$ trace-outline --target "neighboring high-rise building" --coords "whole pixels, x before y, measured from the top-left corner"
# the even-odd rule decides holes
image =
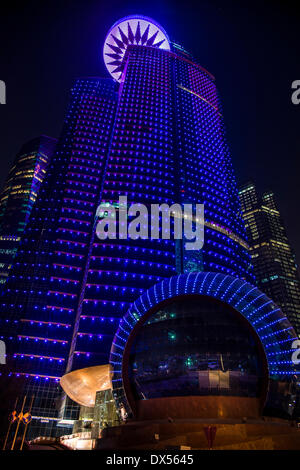
[[[66,433],[66,429],[57,426],[69,425],[76,416],[76,409],[61,400],[60,377],[66,372],[88,366],[108,363],[111,344],[120,320],[134,300],[155,283],[181,272],[209,271],[248,280],[253,279],[246,237],[230,155],[224,135],[223,117],[214,77],[204,69],[181,47],[170,42],[165,31],[151,19],[135,16],[121,20],[112,27],[105,40],[104,59],[112,78],[81,78],[74,83],[62,133],[39,195],[24,233],[23,241],[0,301],[0,309],[11,372],[24,380],[27,396],[35,395],[30,435]],[[100,203],[112,203],[118,208],[119,195],[127,195],[128,203],[159,204],[203,203],[205,207],[205,242],[202,250],[186,251],[180,241],[158,239],[115,239],[99,240],[96,235],[97,208]]]
[[[251,255],[257,286],[281,307],[282,310],[287,316],[299,335],[300,335],[300,284],[295,257],[290,245],[282,219],[275,200],[273,192],[266,192],[260,197],[258,196],[255,185],[251,182],[241,187],[239,194],[249,242]]]
[[[37,198],[42,183],[45,177],[48,165],[55,148],[57,140],[47,136],[40,136],[24,144],[15,159],[9,173],[0,196],[0,284],[5,283],[7,278],[9,269],[16,253],[23,233],[29,219],[32,208]]]

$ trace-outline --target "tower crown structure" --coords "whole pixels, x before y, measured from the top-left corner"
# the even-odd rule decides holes
[[[106,67],[111,76],[118,81],[120,81],[124,67],[123,59],[127,48],[130,45],[137,45],[153,47],[170,50],[170,42],[164,29],[156,22],[151,18],[139,15],[133,15],[122,18],[111,27],[106,37],[103,52],[103,56]]]

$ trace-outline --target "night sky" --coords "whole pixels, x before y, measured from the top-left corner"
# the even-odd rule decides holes
[[[133,1],[125,0],[52,0],[17,2],[11,0],[8,6],[1,5],[0,52],[0,80],[6,81],[7,93],[7,105],[0,105],[0,152],[1,162],[0,183],[1,187],[15,155],[24,142],[41,134],[58,137],[61,129],[69,91],[74,78],[83,76],[108,76],[102,60],[102,47],[106,34],[113,23],[124,16],[137,13],[152,17],[165,28],[170,38],[184,45],[215,77],[222,100],[228,138],[238,183],[253,179],[261,192],[272,188],[275,192],[281,212],[286,224],[289,237],[300,264],[300,220],[298,206],[300,199],[299,163],[300,151],[300,107],[291,103],[291,83],[300,78],[299,15],[292,3],[274,1],[245,1],[217,0],[192,2],[185,0],[181,2],[161,0]]]

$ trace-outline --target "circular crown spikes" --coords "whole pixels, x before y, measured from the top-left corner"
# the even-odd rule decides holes
[[[133,16],[129,16],[120,20],[113,25],[106,37],[103,52],[104,61],[107,69],[110,74],[115,80],[120,81],[121,79],[124,66],[123,59],[128,45],[135,45],[156,47],[161,49],[170,50],[170,44],[166,33],[163,28],[150,18],[135,15]]]

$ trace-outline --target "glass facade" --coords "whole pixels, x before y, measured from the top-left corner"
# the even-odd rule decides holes
[[[263,366],[257,341],[248,324],[244,322],[238,313],[233,311],[229,306],[212,298],[190,296],[178,300],[174,299],[171,303],[151,315],[138,333],[130,353],[130,379],[136,398],[141,399],[175,396],[217,395],[259,397],[262,392]]]
[[[89,430],[91,434],[91,438],[99,438],[102,429],[108,427],[116,426],[120,424],[120,422],[111,389],[105,390],[96,392],[95,405],[96,406],[90,407],[81,406],[78,420],[74,422],[73,433],[84,432]]]
[[[20,243],[22,235],[27,224],[34,204],[38,196],[40,188],[45,178],[48,166],[55,149],[57,141],[56,139],[44,135],[30,141],[23,145],[16,157],[10,170],[0,196],[0,284],[5,284],[8,273]]]
[[[289,242],[282,218],[278,209],[274,194],[270,192],[265,193],[259,198],[254,184],[250,182],[242,187],[239,192],[240,199],[247,232],[254,271],[258,287],[277,303],[288,317],[298,334],[300,336],[300,283],[297,265],[294,254]]]

